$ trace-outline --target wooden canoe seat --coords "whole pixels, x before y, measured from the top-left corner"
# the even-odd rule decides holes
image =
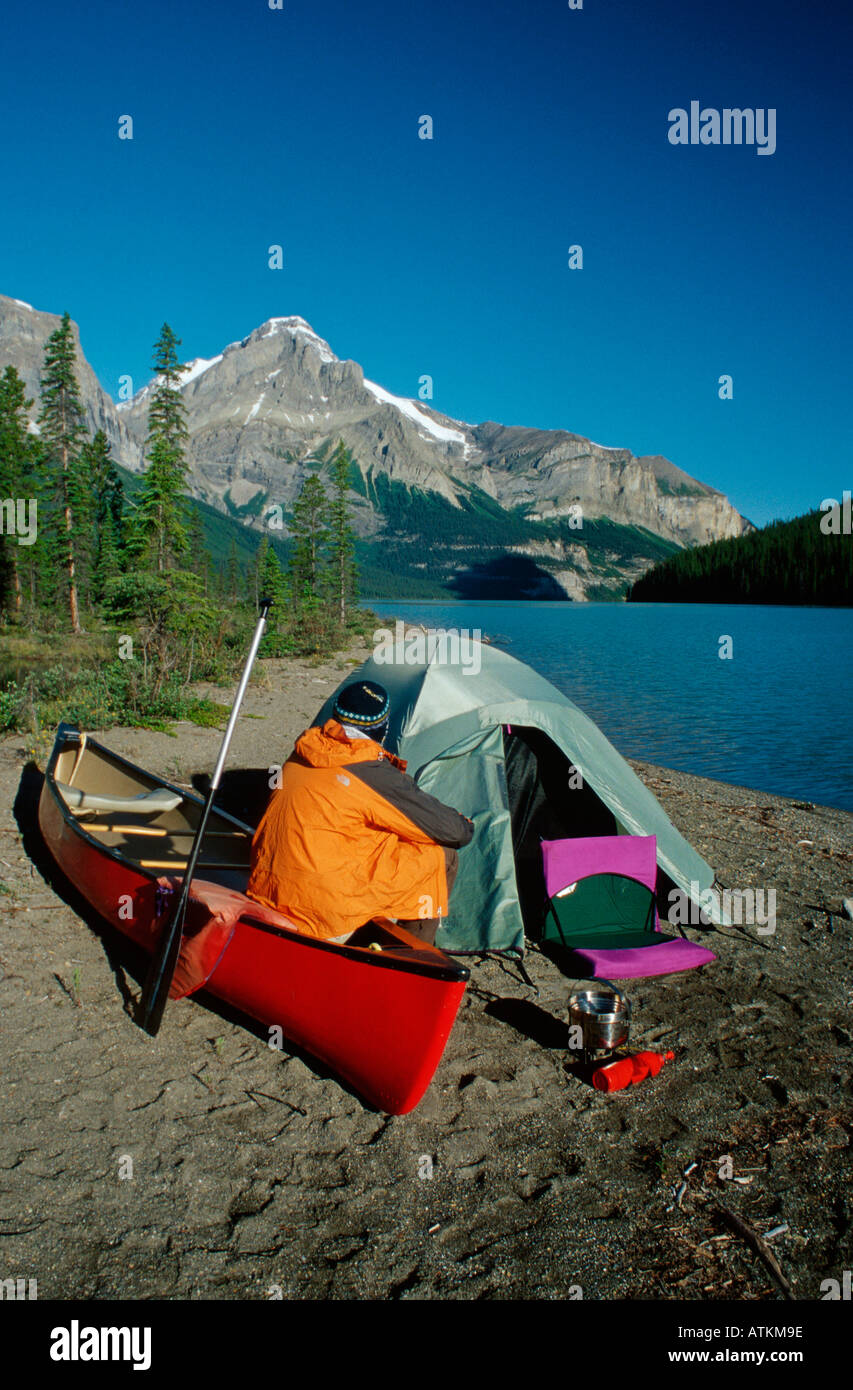
[[[176,809],[183,800],[182,795],[162,787],[134,796],[124,796],[106,793],[86,792],[56,780],[55,786],[69,809],[76,814],[106,812],[157,814]]]

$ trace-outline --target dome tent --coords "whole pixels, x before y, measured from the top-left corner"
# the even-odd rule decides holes
[[[461,851],[448,924],[440,929],[436,942],[446,951],[523,953],[525,932],[534,940],[545,907],[540,840],[574,836],[620,834],[656,836],[659,901],[673,885],[693,899],[714,885],[714,872],[673,826],[660,804],[596,725],[566,696],[534,670],[498,648],[469,642],[478,660],[468,660],[458,644],[397,642],[390,651],[381,649],[340,684],[367,678],[386,687],[392,707],[385,746],[406,760],[417,785],[475,821],[474,840]],[[317,714],[318,725],[331,717],[337,691]]]

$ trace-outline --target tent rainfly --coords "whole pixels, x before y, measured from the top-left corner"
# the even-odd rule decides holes
[[[438,931],[437,944],[447,951],[462,953],[491,951],[523,955],[525,936],[539,938],[545,909],[541,840],[580,836],[625,834],[657,837],[658,899],[664,918],[668,893],[674,887],[695,900],[714,884],[714,872],[673,826],[660,804],[599,729],[568,697],[528,666],[494,646],[477,644],[478,661],[460,661],[458,647],[421,643],[421,659],[412,659],[412,644],[398,644],[389,652],[380,650],[340,685],[367,678],[385,686],[391,698],[391,714],[386,746],[408,762],[408,771],[422,788],[475,821],[474,840],[462,851],[448,922]],[[315,723],[321,724],[332,715],[333,695],[318,713]],[[716,917],[706,900],[702,905],[707,917]]]

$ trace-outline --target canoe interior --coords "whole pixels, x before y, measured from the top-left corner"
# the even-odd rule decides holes
[[[107,850],[129,864],[156,875],[183,870],[203,806],[202,797],[183,788],[174,788],[183,798],[178,808],[154,812],[112,808],[95,812],[71,810],[78,827]],[[171,784],[144,772],[82,734],[79,743],[66,743],[57,753],[51,771],[53,781],[86,793],[131,798]],[[252,829],[224,812],[213,809],[208,820],[198,872],[202,876],[243,892],[249,875]]]

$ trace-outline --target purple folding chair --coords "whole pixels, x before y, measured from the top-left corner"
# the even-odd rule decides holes
[[[673,938],[660,932],[655,897],[657,878],[656,837],[606,836],[541,841],[548,907],[542,937],[543,949],[573,978],[623,979],[649,977],[695,968],[716,959],[712,952],[684,938]]]

